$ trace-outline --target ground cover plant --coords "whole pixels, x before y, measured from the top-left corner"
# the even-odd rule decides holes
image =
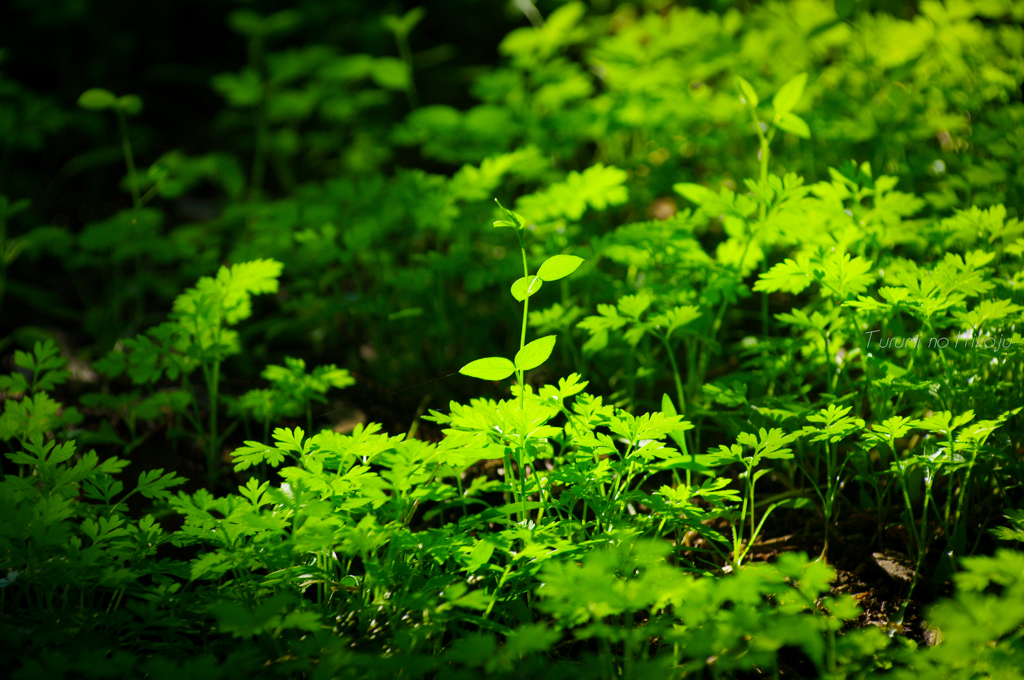
[[[1011,678],[1024,676],[1024,421],[1023,254],[1024,4],[1010,1],[704,3],[515,3],[504,34],[482,51],[457,31],[436,42],[444,9],[309,2],[228,7],[215,20],[236,53],[197,83],[216,105],[208,136],[161,134],[163,98],[147,77],[99,79],[54,95],[18,81],[27,43],[10,34],[12,71],[0,71],[0,449],[0,661],[14,678],[517,678]],[[77,148],[50,184],[33,153]],[[45,27],[40,9],[25,3],[10,12]],[[122,56],[111,50],[90,72],[103,75]],[[60,22],[88,22],[61,4]],[[456,68],[464,53],[487,63]],[[373,30],[345,44],[355,24]],[[82,204],[70,218],[63,192]]]

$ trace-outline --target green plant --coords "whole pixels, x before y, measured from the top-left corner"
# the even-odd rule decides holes
[[[1022,632],[1024,628],[1024,611],[1021,606],[1021,577],[1024,567],[1021,553],[1000,549],[993,557],[972,557],[963,559],[964,570],[954,577],[957,588],[953,598],[936,604],[929,612],[928,620],[937,632],[938,644],[905,656],[909,668],[898,671],[895,678],[923,678],[939,673],[950,678],[1018,678],[1022,676],[1019,661],[1022,650]]]
[[[139,65],[132,88],[145,94],[148,116],[126,123],[139,99],[89,89],[85,108],[112,110],[121,131],[121,145],[96,148],[108,121],[87,111],[72,114],[7,77],[0,78],[0,291],[6,330],[0,439],[8,447],[0,480],[0,664],[18,678],[1013,677],[1020,653],[1019,554],[998,551],[991,538],[1019,539],[1023,399],[1021,7],[1007,0],[926,0],[909,6],[801,0],[710,9],[630,3],[519,5],[531,23],[508,32],[491,58],[466,40],[418,52],[423,13],[346,15],[355,5],[309,2],[228,12],[224,40],[240,33],[248,48],[246,66]],[[369,418],[346,434],[318,428],[314,404],[361,378],[357,405]],[[155,78],[210,82],[223,107],[184,97]],[[73,10],[16,6],[26,35]],[[171,124],[184,98],[211,123],[183,133]],[[520,257],[492,228],[494,195],[516,196],[493,226],[513,228]],[[106,53],[75,72],[119,73],[124,53]],[[131,203],[98,170],[123,158]],[[945,640],[909,612],[949,587],[927,619]],[[20,53],[31,42],[12,34],[12,70],[32,77]],[[188,470],[194,448],[203,485],[164,470]],[[378,422],[425,419],[393,437]],[[458,10],[430,27],[432,37],[463,20]],[[903,572],[889,571],[880,556],[909,555]],[[54,97],[74,101],[83,85],[61,85]],[[511,282],[512,301],[482,291]],[[454,365],[485,382],[449,380]],[[276,293],[264,315],[252,296]],[[130,455],[138,483],[123,485]],[[519,345],[507,353],[509,317]]]
[[[115,478],[129,463],[112,456],[101,460],[95,451],[79,452],[73,439],[59,443],[53,435],[65,433],[68,426],[81,422],[81,415],[53,400],[47,392],[66,382],[69,376],[53,342],[37,343],[31,353],[17,352],[16,364],[31,373],[30,383],[20,371],[0,377],[0,389],[8,394],[0,421],[0,439],[18,442],[4,457],[16,467],[0,480],[0,505],[6,520],[0,533],[0,571],[6,571],[0,598],[5,620],[5,636],[14,636],[15,648],[35,634],[44,646],[59,640],[86,620],[117,610],[124,597],[145,599],[167,588],[179,572],[176,563],[155,560],[157,548],[170,538],[150,514],[136,520],[128,515],[126,501],[136,494],[154,500],[169,498],[170,489],[184,480],[161,469],[143,470],[134,489],[125,494],[123,482]],[[19,401],[11,395],[20,393],[24,395]]]
[[[808,476],[822,503],[825,526],[822,557],[827,556],[830,530],[837,504],[837,495],[841,484],[844,468],[853,454],[853,450],[840,460],[840,455],[835,445],[854,432],[865,427],[863,419],[848,417],[851,407],[838,407],[833,404],[817,413],[807,417],[807,421],[821,425],[809,425],[800,431],[800,435],[809,435],[812,442],[825,442],[825,470],[826,482],[824,491],[816,484],[817,474]],[[820,458],[815,457],[816,466]]]
[[[400,56],[406,68],[405,91],[411,108],[416,109],[419,105],[418,98],[413,77],[413,58],[409,45],[408,36],[418,23],[423,19],[426,11],[422,8],[413,8],[400,17],[395,15],[385,15],[382,20],[386,28],[394,35]]]
[[[138,115],[142,109],[142,100],[136,95],[125,95],[118,97],[109,91],[101,88],[93,88],[83,92],[78,101],[80,107],[90,110],[109,110],[113,111],[117,120],[121,139],[122,150],[128,173],[128,185],[135,209],[141,208],[149,196],[143,197],[140,192],[140,184],[127,127],[127,117]]]
[[[1009,526],[999,527],[994,528],[992,531],[999,539],[1010,541],[1024,541],[1024,517],[1021,510],[1012,510],[1006,515],[1005,519],[1009,522]]]
[[[237,409],[252,416],[263,425],[263,441],[268,441],[270,423],[284,417],[292,418],[305,414],[307,430],[313,431],[312,402],[326,403],[325,394],[331,387],[341,389],[356,383],[348,371],[332,365],[318,366],[310,373],[306,373],[305,360],[286,356],[284,366],[268,365],[261,374],[273,386],[268,389],[250,390],[240,397],[236,405]]]
[[[583,262],[582,258],[570,255],[556,255],[546,260],[534,276],[529,275],[524,232],[525,225],[520,216],[513,212],[502,208],[507,219],[496,221],[493,226],[513,228],[518,238],[522,258],[524,275],[512,284],[511,293],[516,300],[523,303],[523,309],[519,348],[513,362],[500,356],[474,360],[460,369],[460,373],[485,380],[504,380],[515,372],[520,400],[520,419],[513,433],[501,432],[514,443],[520,479],[517,502],[521,504],[521,511],[518,516],[521,523],[528,519],[526,503],[527,454],[526,449],[527,437],[539,436],[531,430],[532,423],[525,420],[527,391],[524,379],[525,372],[536,368],[543,364],[552,353],[557,336],[551,335],[526,343],[526,335],[529,305],[529,298],[540,290],[543,283],[559,280],[573,273]],[[506,474],[511,474],[510,450],[507,446],[504,454]]]
[[[20,370],[0,377],[0,391],[6,394],[3,413],[0,417],[0,439],[7,441],[15,439],[24,447],[33,439],[51,430],[57,432],[82,422],[82,416],[75,407],[64,408],[50,396],[49,392],[68,380],[68,372],[63,368],[67,360],[59,356],[58,349],[51,339],[45,342],[36,342],[31,352],[15,351],[14,364],[31,374],[31,383]],[[20,400],[12,397],[22,395]]]
[[[755,485],[759,478],[768,473],[768,469],[755,470],[761,461],[767,459],[787,459],[793,457],[791,449],[783,447],[798,436],[793,434],[787,435],[777,428],[767,432],[763,427],[757,436],[745,433],[739,435],[737,439],[738,443],[728,447],[722,445],[716,455],[723,462],[738,462],[742,464],[745,489],[738,519],[732,525],[732,569],[739,569],[745,556],[752,546],[769,515],[780,503],[774,503],[765,510],[760,522],[755,525]],[[750,525],[749,537],[744,547],[742,539],[748,514]],[[742,455],[744,446],[754,447],[754,454],[746,458]]]
[[[188,396],[191,407],[184,414],[203,441],[207,467],[207,484],[212,487],[218,478],[219,451],[227,433],[219,430],[221,364],[228,357],[241,351],[237,332],[229,328],[252,315],[252,296],[277,291],[281,264],[272,260],[257,260],[220,268],[216,277],[202,277],[195,287],[187,290],[175,299],[171,320],[122,343],[123,349],[114,349],[96,367],[113,379],[125,373],[135,385],[152,385],[164,378],[180,381],[181,390]],[[205,387],[206,425],[203,424],[203,404],[189,377],[197,369],[201,370]]]

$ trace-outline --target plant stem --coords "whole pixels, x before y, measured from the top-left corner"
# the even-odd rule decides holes
[[[207,385],[210,404],[208,448],[207,455],[208,471],[208,486],[212,489],[216,481],[218,464],[217,455],[219,447],[217,428],[219,378],[220,362],[215,360],[212,367],[207,373]]]
[[[663,344],[666,350],[672,370],[679,404],[678,411],[679,415],[685,416],[686,410],[686,401],[684,395],[684,391],[678,365],[672,348],[666,336],[656,334],[656,336]]]
[[[529,294],[524,299],[524,309],[521,329],[520,350],[525,346],[525,342],[527,327],[528,308],[529,300]],[[524,277],[529,284],[529,274],[526,251],[525,250],[525,241],[521,231],[518,232],[524,269]],[[520,377],[520,383],[522,383],[522,371],[519,371]],[[527,293],[529,293],[530,286],[528,284],[527,289]]]
[[[142,207],[142,203],[139,191],[137,171],[135,166],[133,154],[128,133],[126,119],[124,114],[119,108],[115,108],[115,112],[121,136],[122,146],[129,177],[129,183],[133,201],[133,207],[137,209]]]
[[[1,312],[5,293],[6,283],[7,255],[6,225],[7,217],[7,201],[5,197],[0,197],[0,310]]]
[[[755,110],[751,111],[760,145],[760,180],[763,184],[767,183],[771,138],[765,136]],[[767,291],[761,291],[762,336],[766,338],[770,335],[770,321]],[[767,215],[767,206],[762,202],[759,208],[759,222],[764,225]],[[766,260],[762,257],[761,264],[761,273],[766,272]],[[740,265],[742,271],[743,262],[741,258]]]
[[[419,107],[418,97],[413,78],[413,61],[407,35],[403,33],[396,33],[395,36],[400,56],[406,67],[407,77],[407,84],[405,88],[405,93],[411,108],[415,110]]]
[[[529,426],[525,405],[525,388],[524,371],[517,369],[517,374],[520,390],[520,409],[522,429],[519,440],[519,468],[522,510],[519,521],[523,522],[527,519],[526,496],[526,442]],[[520,344],[520,351],[525,345],[529,300],[528,293],[524,299]],[[524,239],[521,229],[516,232],[520,241],[520,246],[524,269],[524,276],[528,279],[529,273]],[[527,285],[527,294],[531,286]]]

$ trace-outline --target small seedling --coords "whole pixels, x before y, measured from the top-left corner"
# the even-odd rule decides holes
[[[513,228],[518,237],[525,275],[511,285],[511,293],[516,300],[523,303],[522,323],[519,349],[513,360],[502,357],[489,357],[472,361],[459,370],[461,374],[489,381],[503,380],[515,373],[520,395],[520,411],[525,413],[526,390],[524,380],[525,372],[539,367],[550,357],[557,339],[557,335],[549,335],[526,343],[526,333],[530,297],[539,292],[544,282],[551,282],[564,278],[577,270],[584,260],[578,256],[568,255],[556,255],[546,260],[535,275],[530,276],[525,247],[525,219],[520,215],[503,207],[496,198],[497,205],[506,214],[506,219],[493,222],[495,228]],[[519,432],[520,445],[517,449],[523,519],[526,515],[525,442],[527,432]],[[505,469],[508,475],[511,471],[511,462],[506,452]]]

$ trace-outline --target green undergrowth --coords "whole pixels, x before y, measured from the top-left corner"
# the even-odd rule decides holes
[[[513,30],[500,45],[501,64],[474,73],[471,109],[428,102],[409,43],[423,12],[383,20],[398,56],[343,53],[327,45],[286,46],[308,19],[301,10],[232,12],[227,23],[248,45],[248,65],[211,82],[227,103],[220,125],[250,142],[196,157],[179,152],[137,161],[130,123],[143,113],[141,98],[90,88],[77,104],[117,124],[126,208],[74,230],[36,223],[31,202],[0,197],[0,299],[15,303],[1,377],[0,662],[17,678],[759,678],[1011,678],[1024,676],[1024,524],[1022,192],[1024,37],[1020,2],[926,2],[903,17],[850,3],[806,0],[713,12],[658,3],[523,9],[534,26]],[[366,382],[425,393],[401,430],[340,414]],[[220,193],[215,213],[195,223],[174,218],[174,201],[211,188]],[[43,273],[52,261],[67,290],[52,295]],[[426,170],[392,161],[415,151]]]

